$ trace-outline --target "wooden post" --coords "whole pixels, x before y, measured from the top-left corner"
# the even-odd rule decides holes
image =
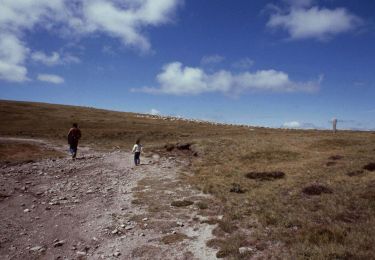
[[[337,131],[337,119],[335,118],[333,118],[332,122],[333,126],[332,124],[333,130],[333,132],[336,133]]]

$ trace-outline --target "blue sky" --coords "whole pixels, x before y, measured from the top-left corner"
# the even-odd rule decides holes
[[[375,85],[375,28],[374,24],[375,2],[371,0],[354,1],[344,0],[282,0],[276,1],[254,0],[204,0],[95,0],[91,1],[75,0],[44,0],[26,1],[0,0],[0,99],[20,100],[88,106],[125,111],[179,116],[224,122],[274,127],[328,128],[333,117],[339,118],[339,127],[350,129],[375,129]]]

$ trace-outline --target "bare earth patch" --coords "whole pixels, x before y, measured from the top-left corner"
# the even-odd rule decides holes
[[[321,195],[323,193],[329,194],[334,192],[329,188],[323,185],[319,184],[313,184],[308,186],[304,188],[303,188],[302,192],[308,195]]]
[[[366,165],[362,168],[369,171],[375,171],[375,163],[370,163]]]

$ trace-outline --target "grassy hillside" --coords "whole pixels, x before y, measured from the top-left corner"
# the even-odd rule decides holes
[[[304,131],[224,126],[216,126],[211,124],[143,118],[131,113],[124,113],[88,108],[18,102],[0,101],[0,136],[16,136],[44,138],[63,143],[67,132],[72,122],[79,122],[83,132],[83,143],[99,149],[105,149],[117,146],[128,149],[137,137],[141,137],[146,146],[163,147],[166,143],[185,142],[195,143],[195,147],[199,152],[199,156],[193,159],[191,169],[195,175],[185,176],[186,180],[205,192],[215,195],[222,203],[221,213],[224,218],[215,222],[219,224],[215,231],[217,238],[209,242],[209,245],[218,249],[218,256],[227,256],[235,259],[248,257],[261,251],[270,256],[291,259],[375,259],[375,166],[370,163],[375,163],[375,133],[342,131],[335,134],[328,131]],[[238,248],[246,246],[254,250],[239,255]]]

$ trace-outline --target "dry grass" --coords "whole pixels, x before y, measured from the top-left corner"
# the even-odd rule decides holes
[[[340,131],[336,134],[326,131],[299,131],[256,128],[252,132],[248,128],[183,122],[145,119],[132,114],[93,109],[30,103],[6,102],[0,102],[0,114],[1,118],[0,135],[46,138],[58,142],[65,142],[65,135],[72,122],[79,122],[83,131],[83,143],[102,149],[111,149],[114,145],[127,150],[139,135],[148,149],[153,148],[172,154],[179,152],[191,157],[192,164],[189,169],[195,175],[188,175],[185,179],[206,193],[212,194],[223,204],[219,213],[224,216],[214,233],[220,237],[214,244],[218,249],[218,256],[239,259],[238,249],[249,237],[258,242],[253,245],[259,251],[267,252],[269,258],[302,259],[375,259],[375,176],[372,166],[375,162],[375,134],[370,132],[360,132]],[[246,174],[251,172],[263,173],[278,172],[286,173],[283,177],[272,181],[246,178]],[[318,183],[331,191],[312,196],[304,193],[304,188]],[[193,144],[194,151],[198,151],[198,157],[175,148],[177,143],[184,144]],[[239,184],[243,193],[230,192],[234,184]]]
[[[231,236],[240,233],[243,228],[253,230],[255,238],[266,243],[266,251],[272,251],[275,256],[286,251],[287,258],[296,259],[306,258],[319,259],[346,258],[371,259],[375,258],[375,251],[371,245],[375,243],[375,238],[369,234],[375,231],[375,186],[375,175],[372,171],[371,162],[375,162],[375,137],[374,133],[340,132],[335,135],[322,131],[258,130],[229,138],[211,139],[200,143],[204,150],[205,159],[194,163],[196,174],[191,180],[204,191],[213,194],[223,201],[226,225],[220,226],[224,232],[216,234],[223,240],[220,244],[221,252],[236,258],[235,250],[227,250],[236,246],[229,237],[222,239],[223,235],[228,229],[229,223],[237,225],[238,229],[231,232]],[[230,188],[233,183],[240,183],[242,189],[247,191],[243,194],[231,193]],[[282,241],[281,247],[272,246],[273,241]],[[326,167],[327,160],[332,160],[336,163]],[[262,181],[271,180],[276,176],[283,177],[273,181]],[[286,174],[275,174],[279,172]]]
[[[160,240],[165,244],[171,244],[180,242],[184,240],[189,238],[184,234],[178,233],[174,233],[176,234],[170,234],[165,236]]]
[[[42,158],[54,158],[62,156],[62,154],[52,149],[47,149],[41,145],[28,143],[16,142],[8,142],[0,141],[0,163],[19,163],[30,162],[38,160]]]

